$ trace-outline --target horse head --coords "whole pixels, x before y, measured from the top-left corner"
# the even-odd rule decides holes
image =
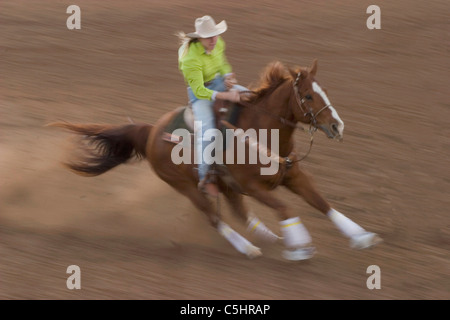
[[[310,68],[302,68],[295,70],[290,70],[291,75],[294,79],[293,86],[296,99],[296,107],[292,108],[296,120],[310,125],[315,129],[320,129],[330,138],[339,140],[343,139],[344,124],[334,107],[331,104],[325,90],[319,84],[315,77],[317,70],[317,60],[316,58]]]

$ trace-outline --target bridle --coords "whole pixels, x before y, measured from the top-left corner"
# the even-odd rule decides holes
[[[303,114],[304,117],[310,117],[309,128],[307,129],[302,126],[283,117],[274,114],[270,112],[265,109],[258,108],[258,111],[262,111],[272,117],[276,118],[283,124],[291,127],[300,129],[305,132],[309,133],[310,137],[310,143],[308,152],[301,158],[296,160],[291,160],[289,156],[285,158],[286,164],[289,166],[296,162],[300,162],[308,156],[312,148],[314,133],[318,130],[317,123],[317,119],[318,115],[326,109],[330,107],[329,103],[322,108],[318,112],[314,113],[311,106],[307,106],[305,97],[302,97],[298,89],[298,86],[301,75],[301,70],[297,75],[296,79],[293,83],[293,89],[297,104]],[[249,103],[245,101],[240,101],[239,104],[247,107],[251,107],[255,108],[255,105]],[[255,93],[249,89],[245,91],[240,91],[240,94],[251,93]]]
[[[326,105],[318,111],[315,114],[310,106],[307,111],[302,107],[307,105],[306,104],[306,99],[300,95],[300,93],[298,89],[298,83],[300,79],[301,75],[301,72],[298,72],[297,76],[293,84],[293,87],[294,93],[297,103],[305,118],[309,116],[310,118],[310,127],[309,132],[313,131],[314,133],[317,129],[317,118],[320,113],[326,109],[330,107],[330,103]]]
[[[286,125],[291,127],[300,129],[311,134],[315,132],[318,129],[317,124],[317,118],[319,114],[331,106],[330,103],[326,105],[318,111],[319,112],[314,113],[312,107],[306,105],[306,101],[305,97],[302,97],[298,89],[298,84],[301,76],[301,72],[299,72],[293,84],[293,89],[297,104],[303,114],[304,118],[309,117],[310,119],[309,125],[310,125],[309,129],[306,129],[296,123],[289,120],[284,117],[278,116],[266,110],[267,109],[258,108],[258,111],[262,111],[272,117],[278,119],[282,123]],[[247,107],[254,107],[256,106],[245,101],[242,100],[238,103]],[[249,90],[248,90],[238,92],[242,94],[250,93],[253,94],[256,92]],[[304,106],[308,108],[305,110]]]

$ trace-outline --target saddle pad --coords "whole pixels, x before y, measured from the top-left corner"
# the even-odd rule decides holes
[[[171,122],[166,126],[165,131],[166,132],[171,134],[174,130],[179,129],[185,129],[189,131],[191,133],[193,133],[193,131],[186,123],[184,118],[184,114],[185,112],[188,108],[187,106],[183,106],[178,108],[178,112]]]

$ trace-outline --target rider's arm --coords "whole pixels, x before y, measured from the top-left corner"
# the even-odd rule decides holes
[[[186,81],[192,90],[195,96],[199,99],[203,99],[212,100],[215,92],[205,87],[204,82],[203,73],[201,64],[193,59],[189,59],[187,62],[186,60],[182,69],[183,74]]]

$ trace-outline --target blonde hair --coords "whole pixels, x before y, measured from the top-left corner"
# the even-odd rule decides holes
[[[187,36],[184,32],[180,31],[178,32],[177,32],[174,34],[178,37],[180,45],[180,56],[185,56],[183,55],[187,54],[189,47],[192,44],[190,43],[198,42],[198,38],[192,38]]]

